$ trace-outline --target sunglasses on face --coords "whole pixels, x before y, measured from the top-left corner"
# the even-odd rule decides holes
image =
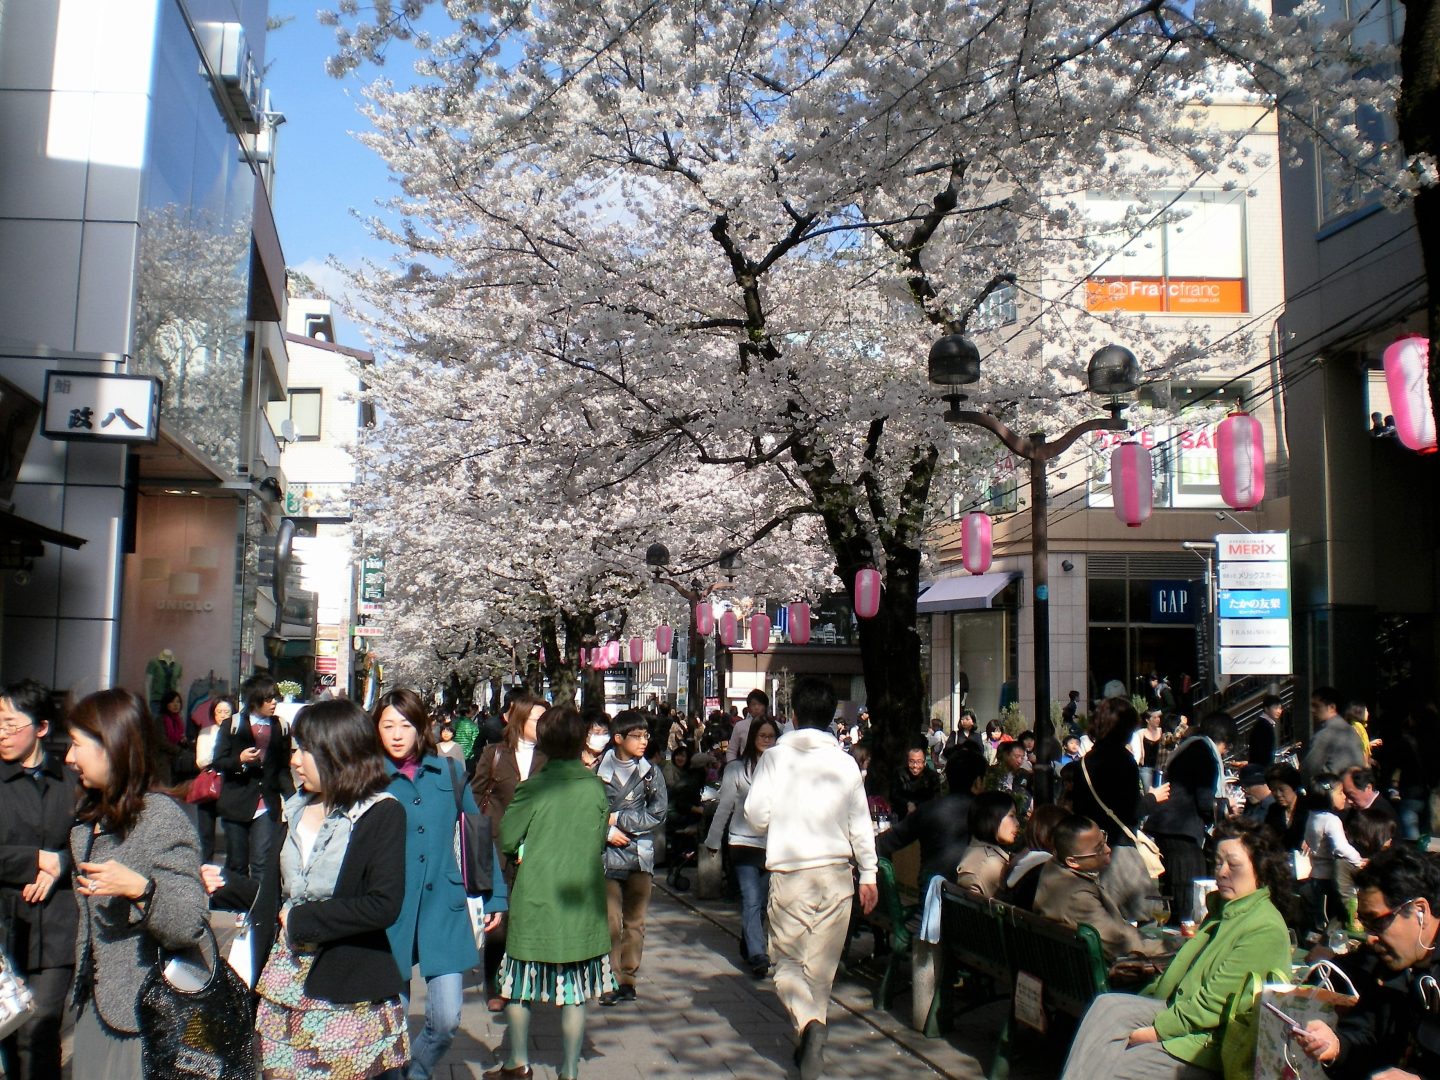
[[[1367,933],[1378,936],[1388,930],[1395,920],[1414,904],[1418,898],[1414,898],[1404,902],[1388,912],[1378,915],[1357,915],[1357,920]]]

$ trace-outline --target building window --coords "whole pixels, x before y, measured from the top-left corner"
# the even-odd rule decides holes
[[[1086,213],[1094,227],[1092,241],[1104,260],[1087,282],[1086,303],[1089,311],[1122,311],[1200,315],[1242,314],[1247,311],[1245,193],[1212,191],[1158,197],[1155,204],[1102,196],[1086,197]]]
[[[1011,282],[1000,285],[988,294],[976,308],[972,316],[970,326],[976,332],[991,330],[1014,323],[1018,320],[1017,309],[1017,290],[1015,284]]]
[[[321,438],[322,400],[322,391],[318,389],[298,389],[289,391],[290,419],[295,427],[295,437],[297,441],[317,441]]]

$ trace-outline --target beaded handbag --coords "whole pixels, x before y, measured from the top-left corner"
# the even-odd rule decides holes
[[[21,1027],[31,1016],[35,1009],[33,994],[17,972],[12,962],[4,952],[0,950],[0,1039],[6,1038]]]
[[[258,1068],[251,993],[247,985],[221,955],[214,932],[206,925],[211,954],[208,974],[201,980],[177,978],[174,959],[167,963],[157,947],[154,963],[142,985],[137,1006],[142,1043],[143,1076],[149,1080],[255,1080]]]

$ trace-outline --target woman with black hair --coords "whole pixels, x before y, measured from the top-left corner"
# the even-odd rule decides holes
[[[484,1073],[484,1080],[526,1080],[532,1076],[528,1040],[533,1003],[547,1001],[559,1007],[563,1059],[558,1076],[575,1080],[584,1039],[586,1001],[617,989],[610,963],[611,943],[602,857],[610,811],[604,783],[579,761],[589,725],[574,707],[548,708],[537,724],[537,753],[543,753],[547,763],[518,788],[501,824],[500,849],[519,861],[511,899],[508,930],[498,989],[508,1002],[505,1008],[510,1034],[508,1062]]]
[[[1267,812],[1264,824],[1273,834],[1282,848],[1288,851],[1298,851],[1303,847],[1309,812],[1309,808],[1304,799],[1304,785],[1302,775],[1297,768],[1281,763],[1272,765],[1265,770],[1265,781],[1275,801]]]
[[[72,1059],[74,1080],[138,1077],[142,1074],[138,1000],[141,986],[152,969],[157,946],[173,952],[192,949],[201,939],[207,914],[196,833],[183,809],[169,796],[153,791],[157,732],[144,704],[126,689],[95,692],[78,703],[68,718],[70,745],[65,762],[77,772],[83,789],[69,839],[81,916],[76,946],[76,1021]]]
[[[260,969],[256,1022],[265,1074],[303,1080],[338,1077],[360,1080],[402,1067],[408,1056],[406,1019],[400,996],[406,984],[394,958],[386,931],[401,915],[405,892],[405,867],[406,819],[404,809],[387,789],[389,778],[373,721],[355,702],[343,698],[311,704],[295,718],[291,762],[302,780],[302,789],[285,803],[285,821],[275,838],[262,881],[233,880],[226,888],[251,901],[253,965]]]
[[[1018,838],[1020,827],[1013,797],[1007,792],[990,791],[974,796],[968,815],[970,842],[956,870],[958,885],[984,898],[994,898],[1000,893],[1010,861],[1009,849]]]
[[[768,894],[769,875],[765,868],[765,837],[750,828],[744,814],[744,803],[762,754],[773,746],[780,736],[778,725],[767,717],[750,724],[744,749],[738,759],[728,765],[723,775],[719,801],[704,845],[717,852],[724,838],[729,838],[732,862],[741,893],[742,923],[742,948],[745,960],[755,978],[762,978],[768,973],[770,962],[763,920]]]
[[[1183,1080],[1221,1074],[1223,1066],[1243,1063],[1248,1075],[1254,1059],[1254,1002],[1240,993],[1253,975],[1263,981],[1290,972],[1290,944],[1284,909],[1291,903],[1295,886],[1285,854],[1264,828],[1234,821],[1216,829],[1216,890],[1207,901],[1207,916],[1160,977],[1138,995],[1115,993],[1101,995],[1090,1005],[1072,1045],[1061,1080],[1091,1080],[1096,1077],[1124,1077],[1139,1080]]]

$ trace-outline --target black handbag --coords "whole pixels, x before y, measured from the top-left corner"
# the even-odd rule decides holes
[[[463,807],[463,777],[454,760],[447,756],[456,806],[456,857],[467,897],[478,897],[493,890],[492,826],[488,814],[481,812],[466,812]]]
[[[165,957],[156,946],[156,959],[140,988],[137,1008],[142,1046],[142,1072],[146,1080],[254,1080],[259,1069],[251,991],[221,954],[213,930],[205,925],[212,953],[208,980],[196,990],[180,989],[167,978]]]

